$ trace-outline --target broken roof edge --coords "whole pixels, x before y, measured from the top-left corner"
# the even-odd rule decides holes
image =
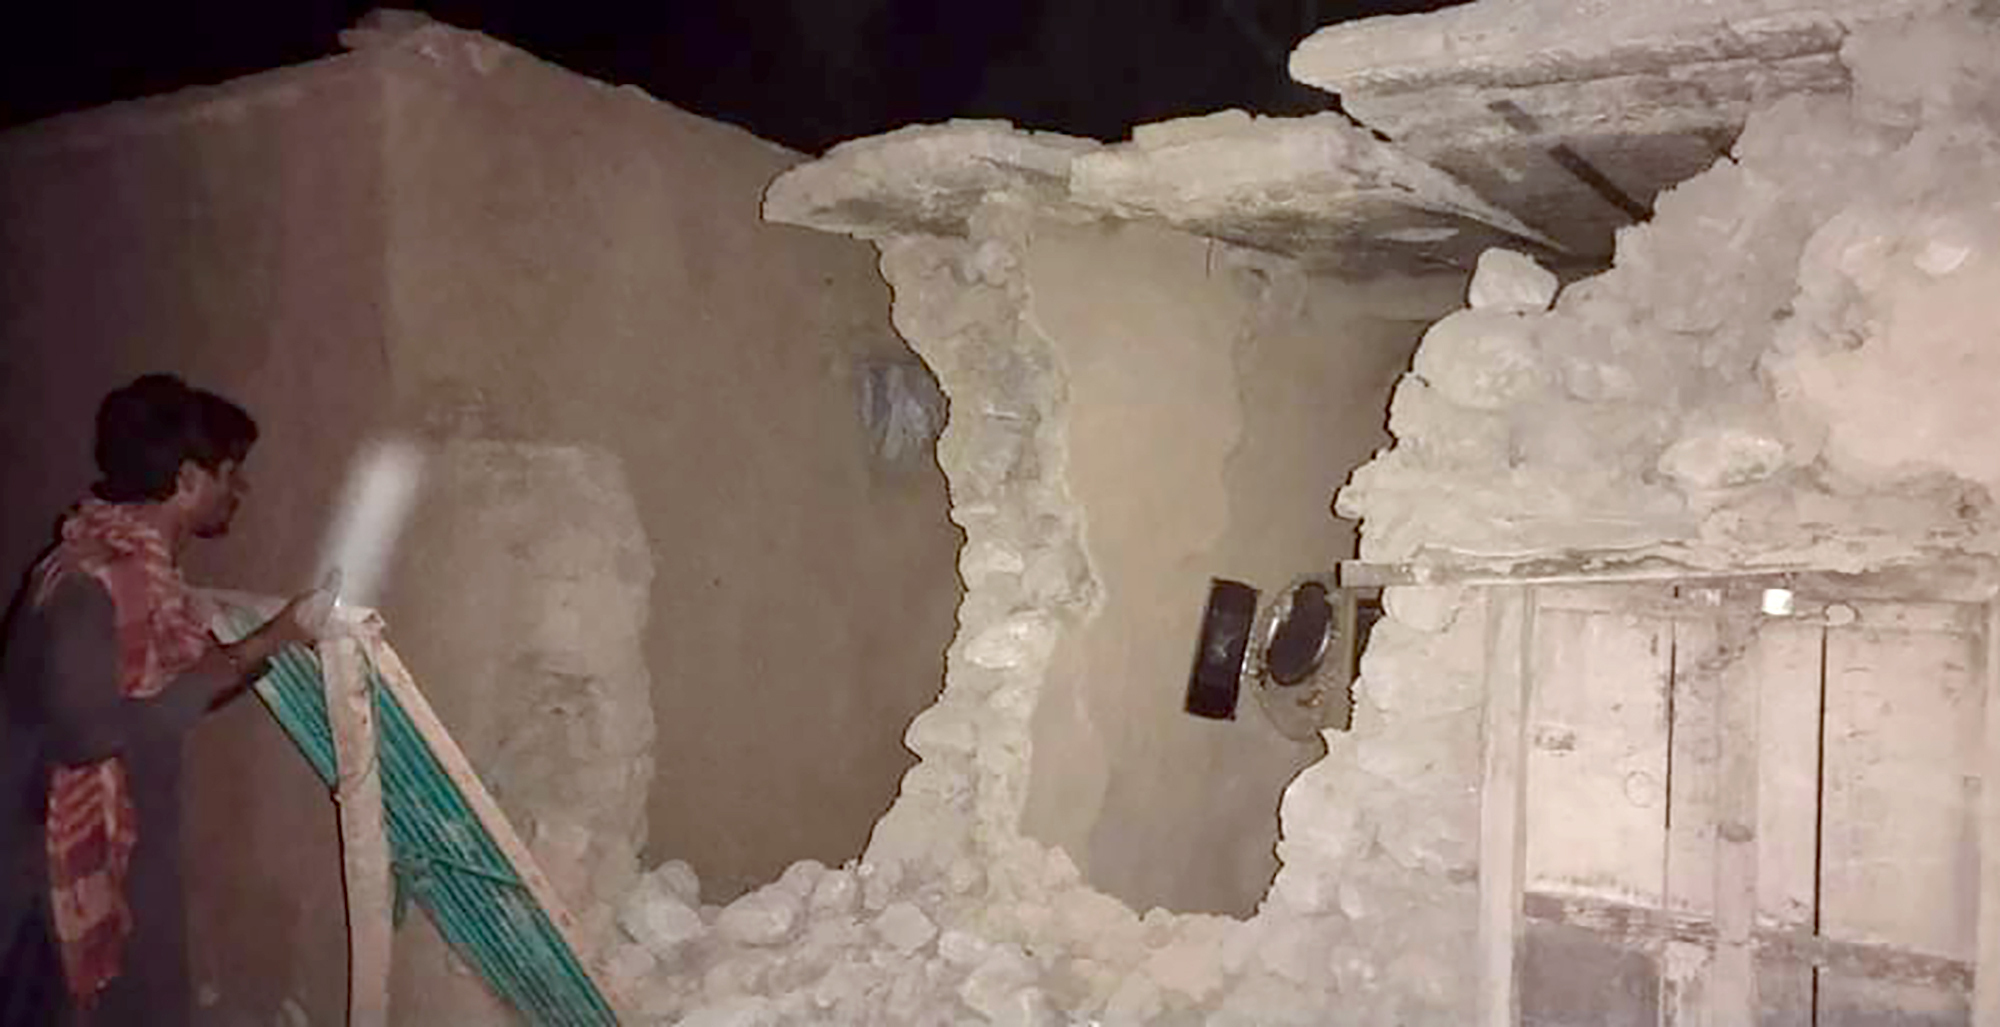
[[[963,236],[973,215],[988,201],[1007,199],[1059,219],[1143,221],[1303,260],[1313,256],[1274,240],[1271,224],[1309,222],[1366,233],[1369,225],[1356,221],[1384,203],[1453,216],[1488,226],[1497,233],[1560,251],[1557,246],[1447,173],[1379,139],[1341,116],[1266,117],[1230,110],[1136,127],[1131,141],[1115,144],[1020,129],[1005,121],[957,121],[906,128],[841,144],[824,157],[781,174],[765,192],[765,219],[876,241],[901,234]]]
[[[1456,215],[1557,252],[1564,248],[1482,197],[1448,173],[1369,133],[1342,114],[1323,113],[1299,117],[1263,117],[1234,110],[1135,128],[1133,142],[1080,156],[1071,164],[1071,197],[1084,207],[1117,217],[1152,217],[1198,233],[1207,222],[1266,217],[1278,213],[1310,217],[1316,211],[1332,220],[1341,201],[1360,195],[1394,196],[1413,209]]]
[[[1346,89],[1397,92],[1463,84],[1527,85],[1669,69],[1675,66],[1746,59],[1776,59],[1836,51],[1849,33],[1861,24],[1933,12],[1958,5],[1959,0],[1610,0],[1481,0],[1428,13],[1367,18],[1321,27],[1293,50],[1288,69],[1296,81],[1337,94]],[[1564,24],[1562,35],[1550,35],[1550,25]]]
[[[963,235],[973,212],[990,199],[1011,195],[1039,209],[1054,211],[1067,206],[1071,161],[1104,145],[1093,140],[1016,128],[1011,122],[994,120],[955,120],[942,123],[911,126],[838,144],[820,158],[782,173],[766,190],[762,212],[766,220],[873,240],[900,234]]]

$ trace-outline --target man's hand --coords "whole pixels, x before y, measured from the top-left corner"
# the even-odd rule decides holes
[[[316,641],[326,632],[337,597],[340,584],[340,573],[336,570],[329,573],[318,587],[294,597],[259,631],[268,630],[273,633],[279,646],[291,644],[310,644]]]
[[[226,701],[250,682],[272,658],[289,645],[312,645],[326,632],[341,581],[338,571],[333,571],[318,587],[294,597],[273,617],[240,641],[220,648],[215,655],[231,664],[234,680],[217,699],[217,703]]]

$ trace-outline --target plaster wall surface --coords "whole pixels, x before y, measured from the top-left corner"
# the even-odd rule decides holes
[[[396,586],[390,616],[407,664],[425,668],[437,710],[561,895],[584,911],[580,940],[593,960],[613,932],[608,922],[590,917],[590,897],[628,887],[637,878],[654,741],[650,684],[643,652],[653,570],[646,538],[621,462],[611,452],[579,446],[457,439],[434,447],[427,459],[424,513],[403,542],[416,568]],[[425,917],[417,916],[399,930],[391,1004],[399,1023],[506,1022],[508,1013],[477,978],[465,972]]]
[[[386,215],[381,196],[379,79],[363,60],[345,58],[208,91],[100,111],[0,137],[0,400],[11,426],[0,438],[0,551],[10,587],[50,536],[55,517],[90,484],[90,415],[103,393],[141,373],[167,368],[239,398],[259,415],[264,435],[248,467],[253,497],[229,541],[192,551],[191,577],[277,594],[308,581],[330,504],[356,440],[381,418],[389,380],[381,293]],[[193,973],[214,1024],[268,1024],[287,1001],[321,1019],[337,1016],[344,1004],[343,913],[337,838],[326,791],[266,713],[241,702],[202,724],[187,745],[187,851]]]
[[[26,567],[59,512],[89,483],[89,414],[102,393],[141,372],[168,369],[243,400],[262,422],[253,496],[232,538],[194,553],[196,579],[277,594],[308,584],[351,458],[370,437],[397,431],[420,441],[432,468],[383,600],[393,639],[598,942],[611,928],[589,899],[636,871],[648,811],[659,823],[657,852],[703,865],[719,898],[803,855],[837,861],[857,853],[910,758],[897,742],[903,723],[935,694],[955,591],[941,477],[926,459],[887,468],[871,458],[855,400],[857,362],[908,355],[886,324],[887,295],[865,247],[756,221],[759,190],[795,156],[626,92],[585,82],[485,38],[433,25],[415,35],[363,38],[348,57],[26,128],[0,139],[0,394],[18,426],[4,435],[0,553],[10,574]],[[194,960],[209,1023],[339,1022],[344,1004],[343,915],[333,809],[320,785],[262,710],[244,703],[204,724],[188,749]],[[397,996],[407,1022],[487,1022],[496,1014],[475,985],[446,972],[422,925],[403,931]],[[662,786],[649,788],[655,706]]]
[[[1069,852],[1091,883],[1136,907],[1249,914],[1276,872],[1277,795],[1324,746],[1287,740],[1265,721],[1248,694],[1235,721],[1203,720],[1182,713],[1181,702],[1209,578],[1226,576],[1274,593],[1298,574],[1324,570],[1353,551],[1352,527],[1329,518],[1326,497],[1386,438],[1382,410],[1415,342],[1416,326],[1371,318],[1363,292],[1303,275],[1286,261],[1248,261],[1192,236],[1147,226],[1068,227],[1050,223],[1038,227],[1027,254],[1028,320],[1049,340],[1068,376],[1067,480],[1084,522],[1083,539],[1100,587],[1088,622],[1057,647],[1034,727],[1034,759],[1024,830]]]
[[[730,898],[807,855],[834,862],[858,853],[910,758],[898,742],[903,725],[936,694],[956,587],[941,475],[926,459],[892,470],[873,461],[857,411],[861,362],[909,354],[886,324],[887,293],[864,248],[756,220],[762,186],[797,157],[742,133],[570,74],[469,34],[435,28],[438,49],[419,43],[386,52],[386,192],[391,211],[386,282],[404,419],[435,437],[550,440],[599,447],[622,460],[654,560],[653,607],[644,641],[657,733],[646,858],[691,862],[716,900]],[[432,577],[423,553],[411,553],[405,581]]]

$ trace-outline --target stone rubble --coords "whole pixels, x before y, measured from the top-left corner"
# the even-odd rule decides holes
[[[1480,255],[1469,287],[1467,305],[1474,310],[1513,313],[1539,313],[1547,310],[1555,300],[1559,283],[1555,274],[1543,268],[1530,257],[1511,250],[1489,249]]]
[[[937,453],[950,481],[967,588],[940,702],[910,725],[907,742],[920,758],[860,860],[836,869],[802,862],[769,886],[689,920],[698,890],[682,867],[644,876],[617,905],[628,942],[613,952],[640,1022],[711,1027],[775,1024],[1424,1025],[1467,1022],[1475,913],[1484,608],[1450,588],[1391,588],[1362,667],[1354,732],[1327,735],[1327,756],[1294,779],[1281,801],[1280,873],[1252,919],[1133,910],[1085,886],[1066,856],[1019,835],[1031,715],[1053,645],[1096,601],[1063,476],[1065,397],[1062,370],[1028,318],[1022,258],[1037,212],[1016,193],[1002,191],[970,212],[961,235],[898,234],[879,239],[897,328],[937,374],[953,404]],[[1398,443],[1359,473],[1340,499],[1342,512],[1364,518],[1364,554],[1388,562],[1439,551],[1507,558],[1586,548],[1662,552],[1693,562],[1879,563],[1942,545],[1992,551],[1990,484],[2000,475],[1973,415],[1990,409],[2000,350],[1989,298],[2000,291],[2000,31],[1964,18],[1857,35],[1843,52],[1857,83],[1853,96],[1794,98],[1757,113],[1732,157],[1660,200],[1658,219],[1623,234],[1612,270],[1562,289],[1511,254],[1490,257],[1464,311],[1434,325],[1390,412]]]
[[[1657,554],[1701,566],[1795,564],[1848,570],[1918,559],[1946,550],[1992,553],[1999,547],[1990,488],[2000,480],[2000,458],[1985,436],[2000,351],[1989,298],[1999,286],[2000,76],[1993,69],[2000,36],[1991,20],[1966,16],[1890,24],[1853,35],[1841,52],[1856,84],[1850,95],[1793,96],[1753,114],[1731,157],[1659,198],[1655,220],[1622,233],[1611,270],[1566,288],[1551,310],[1497,308],[1476,279],[1472,307],[1433,326],[1391,408],[1396,447],[1358,472],[1338,499],[1341,514],[1365,519],[1364,557],[1382,562],[1472,556],[1494,561],[1570,551]]]

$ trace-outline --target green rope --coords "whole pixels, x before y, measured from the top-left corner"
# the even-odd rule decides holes
[[[395,920],[399,925],[411,900],[425,909],[443,937],[492,989],[536,1027],[603,1027],[617,1022],[607,1001],[492,838],[372,664],[367,668],[375,700],[384,813],[395,885]],[[335,787],[337,763],[318,659],[308,650],[294,646],[274,659],[255,691],[327,786]],[[229,609],[229,638],[240,638],[256,626],[257,618],[244,610]]]

